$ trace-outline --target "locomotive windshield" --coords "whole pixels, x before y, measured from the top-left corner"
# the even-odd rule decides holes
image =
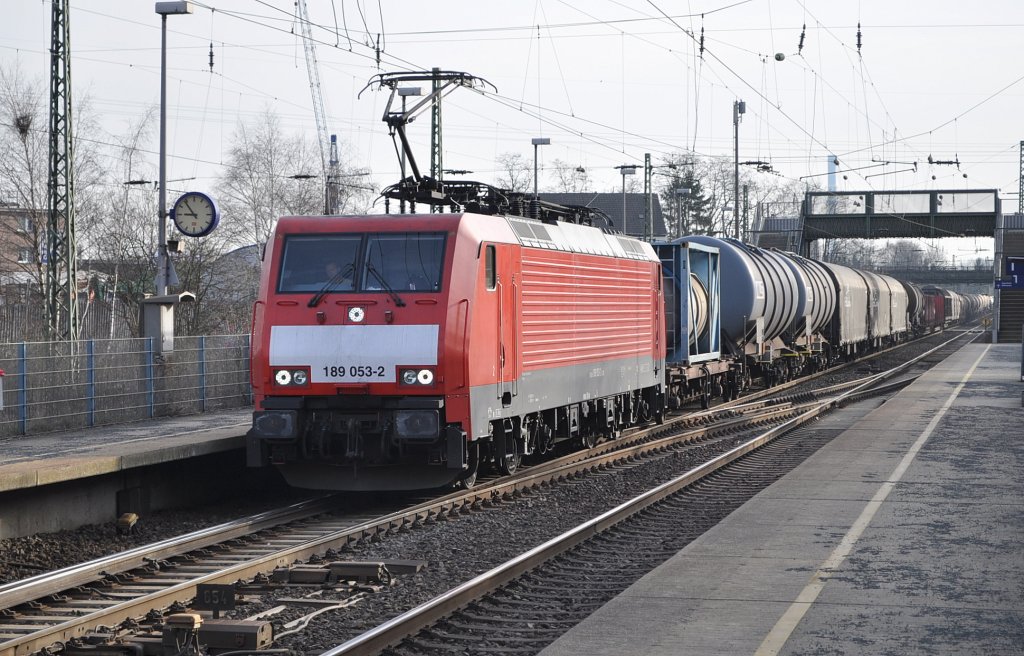
[[[368,291],[384,291],[400,293],[404,291],[433,292],[439,291],[442,277],[445,237],[444,233],[374,233],[370,234],[318,235],[291,235],[286,238],[276,290],[280,293],[324,293]]]

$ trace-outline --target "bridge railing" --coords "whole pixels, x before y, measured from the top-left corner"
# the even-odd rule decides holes
[[[249,335],[244,335],[175,337],[175,350],[162,358],[156,354],[150,338],[87,340],[72,342],[28,342],[0,345],[0,370],[4,371],[0,417],[0,437],[6,437],[127,422],[156,417],[192,414],[214,409],[248,406],[253,402],[249,374]]]

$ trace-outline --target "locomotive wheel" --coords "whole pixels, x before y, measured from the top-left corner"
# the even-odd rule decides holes
[[[457,483],[457,487],[468,490],[472,488],[476,483],[479,471],[480,451],[478,442],[472,442],[467,446],[468,464],[468,468]]]
[[[514,474],[518,469],[521,462],[521,456],[518,452],[518,449],[513,446],[513,453],[507,453],[498,457],[498,465],[499,469],[503,474],[510,475]]]
[[[495,464],[500,472],[506,475],[514,474],[520,467],[523,450],[520,440],[516,439],[514,431],[509,420],[505,420],[500,424],[494,424],[495,436],[494,434]]]

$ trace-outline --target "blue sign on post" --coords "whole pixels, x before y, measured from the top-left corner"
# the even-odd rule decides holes
[[[1006,257],[1006,276],[1009,280],[1004,282],[1010,282],[1009,287],[996,287],[999,288],[1024,288],[1024,257]]]

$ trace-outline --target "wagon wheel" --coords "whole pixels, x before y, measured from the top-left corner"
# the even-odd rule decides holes
[[[581,427],[579,438],[583,448],[590,449],[597,445],[597,434],[588,427],[586,428]]]
[[[700,402],[702,410],[710,408],[712,380],[710,371],[706,364],[701,367],[702,375],[700,381]]]

